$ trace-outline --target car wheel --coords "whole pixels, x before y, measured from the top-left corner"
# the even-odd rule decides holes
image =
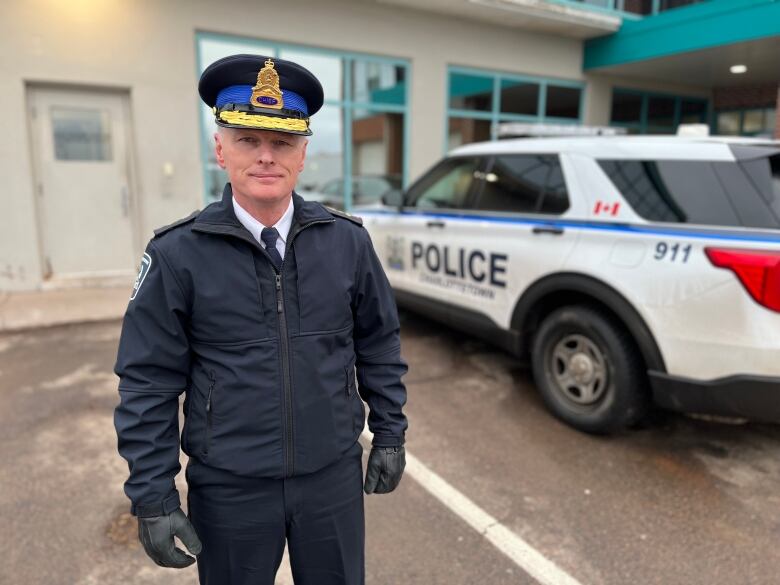
[[[545,318],[535,335],[532,345],[532,368],[535,381],[548,408],[559,418],[570,425],[585,432],[603,434],[619,431],[638,422],[647,412],[649,402],[646,373],[641,359],[630,335],[605,312],[587,306],[571,306],[558,309]]]

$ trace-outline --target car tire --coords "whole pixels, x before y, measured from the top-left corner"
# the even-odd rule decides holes
[[[645,368],[633,340],[620,324],[605,312],[588,306],[569,306],[555,310],[543,320],[533,339],[531,360],[534,379],[546,405],[558,418],[581,431],[597,434],[615,433],[639,422],[647,413],[649,401]]]

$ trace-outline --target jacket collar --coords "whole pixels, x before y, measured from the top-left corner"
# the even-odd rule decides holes
[[[231,184],[227,183],[224,188],[221,201],[213,203],[205,208],[194,221],[194,228],[207,228],[207,225],[217,225],[242,230],[249,233],[236,217],[232,202],[232,189]],[[328,221],[335,219],[321,204],[305,200],[293,190],[292,196],[294,209],[292,226],[289,235],[313,222]]]

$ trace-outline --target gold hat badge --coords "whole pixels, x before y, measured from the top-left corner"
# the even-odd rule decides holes
[[[256,106],[274,109],[281,109],[283,106],[282,92],[279,87],[279,76],[274,67],[273,61],[270,58],[265,61],[265,66],[259,71],[256,84],[253,88],[252,94],[250,100],[250,104]]]

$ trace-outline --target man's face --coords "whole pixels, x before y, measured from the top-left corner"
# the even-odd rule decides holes
[[[218,164],[227,171],[234,193],[261,202],[277,201],[289,196],[295,186],[299,173],[303,170],[307,141],[303,136],[274,131],[253,129],[243,129],[220,127],[215,136],[215,151]]]

